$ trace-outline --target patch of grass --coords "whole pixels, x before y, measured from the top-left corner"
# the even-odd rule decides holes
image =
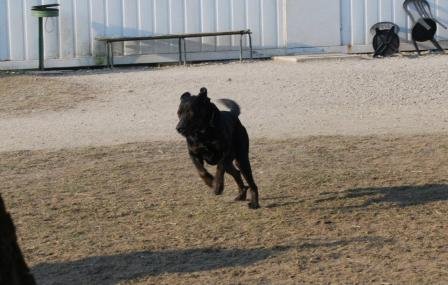
[[[96,91],[88,87],[71,81],[63,77],[59,78],[33,76],[18,74],[20,75],[0,76],[0,116],[14,116],[27,114],[44,111],[57,111],[72,108],[82,102],[93,99],[97,96]]]

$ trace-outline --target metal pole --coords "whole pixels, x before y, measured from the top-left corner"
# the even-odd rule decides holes
[[[110,49],[109,45],[111,44],[107,41],[106,42],[106,56],[107,58],[106,63],[106,67],[110,68]]]
[[[186,46],[186,42],[185,38],[183,38],[184,46],[183,45],[184,51],[184,65],[188,64],[187,63],[187,57]]]
[[[44,69],[44,47],[43,28],[43,18],[41,17],[38,18],[39,32],[39,69],[42,70]]]
[[[240,62],[242,62],[243,58],[243,43],[242,38],[243,40],[243,34],[240,34]]]
[[[113,44],[111,41],[110,46],[111,61],[111,68],[115,67],[114,66],[113,55]]]
[[[253,59],[253,55],[252,40],[251,33],[247,34],[249,35],[249,39],[250,51],[250,58]]]
[[[183,64],[182,63],[182,41],[180,37],[178,40],[179,56],[179,65]]]

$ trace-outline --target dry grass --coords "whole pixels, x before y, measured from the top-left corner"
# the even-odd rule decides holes
[[[81,84],[72,82],[62,77],[37,76],[33,75],[10,75],[0,74],[0,116],[12,116],[23,115],[35,112],[50,111],[58,111],[72,108],[82,102],[93,99],[96,95],[94,91]]]
[[[198,178],[187,157],[185,144],[167,143],[130,144],[113,147],[93,148],[58,151],[25,151],[0,154],[1,192],[16,222],[22,248],[39,284],[106,284],[127,283],[160,284],[250,284],[342,283],[448,284],[448,248],[446,238],[448,234],[448,135],[404,137],[318,137],[280,141],[257,140],[252,143],[251,155],[255,176],[261,192],[261,210],[249,210],[245,204],[231,201],[237,191],[234,182],[227,176],[227,189],[222,197],[213,196]]]

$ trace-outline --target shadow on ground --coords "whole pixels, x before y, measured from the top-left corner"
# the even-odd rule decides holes
[[[329,248],[346,246],[354,244],[363,244],[370,247],[374,247],[383,246],[386,244],[390,244],[395,242],[395,240],[390,238],[385,238],[378,236],[359,236],[361,237],[356,237],[348,239],[334,240],[310,239],[306,240],[297,247],[301,250],[305,250],[326,247],[324,248]]]
[[[75,261],[56,263],[45,263],[37,265],[32,268],[32,272],[39,284],[114,284],[125,281],[151,276],[155,276],[167,273],[187,273],[212,270],[230,267],[247,266],[276,255],[289,249],[289,247],[278,246],[270,249],[261,248],[251,249],[220,249],[212,248],[181,250],[154,252],[145,251],[107,256],[90,257]]]
[[[316,202],[323,202],[340,200],[344,200],[348,202],[351,200],[366,198],[362,204],[354,205],[348,205],[341,207],[346,209],[355,208],[361,208],[376,204],[382,205],[406,207],[409,206],[420,205],[440,201],[448,201],[448,184],[425,184],[427,185],[390,187],[368,188],[362,188],[350,189],[329,197],[317,200]]]

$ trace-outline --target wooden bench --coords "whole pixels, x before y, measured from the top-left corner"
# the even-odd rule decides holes
[[[247,35],[249,39],[250,56],[251,60],[253,58],[252,39],[250,30],[238,30],[234,31],[215,32],[195,33],[173,34],[150,36],[122,37],[105,37],[101,36],[94,38],[99,41],[104,41],[106,44],[107,66],[113,68],[114,63],[113,58],[113,42],[137,41],[156,40],[174,39],[178,39],[179,53],[179,64],[182,64],[182,59],[185,65],[187,61],[186,56],[187,52],[186,45],[186,39],[189,38],[207,37],[214,36],[219,36],[240,35],[240,61],[244,60],[243,59],[243,36]],[[182,47],[182,41],[183,43],[183,50]],[[184,55],[182,58],[182,54]]]

